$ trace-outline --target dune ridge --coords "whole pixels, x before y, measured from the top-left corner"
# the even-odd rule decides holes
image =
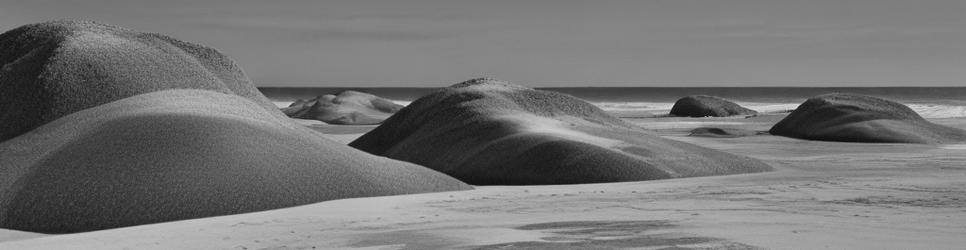
[[[0,79],[0,141],[6,140],[68,114],[135,95],[168,89],[203,89],[245,97],[254,101],[264,108],[276,109],[254,86],[239,66],[229,57],[212,48],[179,40],[162,34],[146,33],[95,22],[71,20],[59,20],[48,22],[25,25],[0,34],[0,63],[2,72]]]
[[[537,90],[492,79],[471,79],[418,99],[372,131],[349,144],[354,147],[375,154],[423,165],[475,185],[511,185],[564,184],[647,180],[681,177],[731,174],[766,171],[772,168],[754,159],[721,152],[685,143],[663,139],[615,117],[584,101],[561,93]]]

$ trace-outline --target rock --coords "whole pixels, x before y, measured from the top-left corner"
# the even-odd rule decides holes
[[[730,154],[686,143],[664,139],[610,115],[591,104],[571,96],[555,92],[537,90],[490,79],[473,79],[420,98],[388,119],[380,126],[354,141],[349,145],[371,153],[423,165],[475,185],[533,185],[591,183],[648,180],[683,177],[747,173],[771,170],[769,166],[754,159]]]
[[[809,99],[802,104],[794,111],[770,129],[771,134],[803,139],[829,141],[856,142],[904,143],[921,143],[925,144],[938,143],[958,142],[966,140],[966,131],[929,122],[905,105],[877,97],[855,94],[834,93],[817,96]]]
[[[344,91],[337,96],[333,95],[323,95],[309,101],[298,100],[287,108],[281,109],[285,114],[293,118],[318,120],[331,124],[360,125],[365,124],[378,124],[390,116],[404,107],[389,100],[366,93],[354,91]]]
[[[706,116],[721,117],[743,115],[754,115],[758,113],[753,110],[745,108],[733,102],[718,97],[702,95],[686,96],[680,99],[674,104],[670,113],[671,115],[687,117],[708,117]]]

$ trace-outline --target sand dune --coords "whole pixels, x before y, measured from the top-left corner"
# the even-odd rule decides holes
[[[682,123],[673,130],[657,131],[660,136],[702,145],[726,152],[758,158],[776,167],[776,171],[754,174],[597,184],[538,186],[486,186],[467,191],[337,200],[290,208],[253,213],[156,224],[69,235],[62,235],[0,243],[3,249],[61,249],[65,248],[104,249],[534,249],[616,248],[654,249],[957,249],[966,244],[966,194],[960,191],[966,186],[965,150],[931,145],[907,144],[862,144],[798,140],[777,136],[759,136],[736,138],[707,138],[686,136],[695,124]],[[730,118],[707,118],[742,122],[750,129],[766,129],[778,120],[765,117],[738,119]],[[631,121],[645,127],[668,121],[693,118],[640,118]],[[930,121],[966,129],[966,118]]]
[[[754,130],[731,128],[708,127],[699,127],[691,130],[689,136],[707,137],[730,138],[758,135],[765,132],[754,131]]]
[[[488,79],[475,79],[449,87],[415,101],[372,131],[354,141],[349,145],[371,153],[420,164],[445,173],[472,184],[487,185],[519,185],[585,183],[647,180],[682,177],[744,173],[765,171],[771,168],[755,159],[720,152],[690,144],[662,139],[610,115],[589,103],[564,94],[537,90]]]
[[[299,100],[293,103],[288,107],[282,109],[283,113],[293,118],[317,120],[331,124],[361,125],[372,124],[378,124],[399,110],[404,107],[389,100],[366,93],[354,91],[345,91],[337,95],[323,95],[311,100]]]
[[[244,73],[232,60],[215,49],[178,40],[161,34],[145,33],[108,25],[85,21],[54,21],[23,26],[0,34],[0,63],[3,67],[0,77],[0,141],[6,140],[70,113],[139,94],[168,89],[203,89],[233,94],[249,98],[265,108],[275,108],[272,104],[258,92]]]
[[[0,181],[0,220],[4,228],[51,233],[77,232],[271,209],[344,198],[469,189],[466,185],[452,178],[420,166],[370,155],[324,138],[319,134],[290,121],[281,114],[264,109],[256,102],[237,96],[197,90],[169,90],[134,96],[62,117],[30,132],[0,144],[0,166],[4,166]]]
[[[770,133],[789,137],[814,140],[857,142],[933,143],[945,143],[962,141],[966,140],[966,131],[959,129],[935,124],[926,120],[909,107],[899,103],[875,97],[855,94],[834,93],[814,97],[807,100],[788,116],[770,129]]]
[[[753,115],[759,112],[746,108],[732,102],[719,97],[702,95],[695,95],[682,98],[676,101],[670,112],[671,115],[689,117],[705,117],[709,116],[718,117],[742,115]]]

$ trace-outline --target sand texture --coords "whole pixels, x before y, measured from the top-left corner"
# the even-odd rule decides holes
[[[669,114],[676,116],[691,117],[721,117],[743,115],[756,115],[758,112],[741,106],[735,103],[719,97],[703,95],[695,95],[682,98],[676,101]]]
[[[323,95],[311,100],[298,100],[282,110],[287,115],[294,118],[318,120],[330,124],[353,125],[365,125],[378,124],[404,107],[404,106],[394,103],[390,100],[366,93],[354,91],[345,91],[337,95]]]
[[[956,128],[934,124],[925,119],[908,107],[900,103],[871,96],[841,93],[835,93],[817,96],[809,99],[802,104],[793,112],[770,129],[771,134],[803,139],[829,141],[858,142],[911,143],[946,143],[966,141],[966,131]]]
[[[686,143],[663,139],[612,116],[585,101],[560,93],[536,90],[489,79],[473,79],[420,98],[350,145],[371,153],[423,165],[475,185],[524,185],[589,183],[631,181],[758,172],[770,170],[769,166],[751,158],[726,153]]]
[[[0,34],[0,141],[6,140],[70,113],[139,94],[168,89],[203,89],[233,94],[249,98],[265,108],[275,108],[251,83],[247,76],[232,60],[215,49],[178,40],[161,34],[145,33],[103,24],[85,21],[54,21],[23,26]]]
[[[84,110],[62,117],[25,134],[0,144],[0,224],[3,228],[48,233],[63,233],[96,230],[168,221],[257,211],[345,198],[470,189],[467,185],[443,174],[416,165],[373,156],[325,138],[320,134],[293,122],[277,111],[263,109],[260,104],[243,97],[199,90],[168,90],[139,95]]]
[[[661,137],[698,144],[726,152],[758,158],[777,168],[773,171],[754,174],[597,184],[538,186],[487,186],[468,191],[337,200],[297,207],[262,212],[149,225],[78,234],[54,236],[0,243],[2,249],[350,249],[765,249],[961,249],[966,243],[966,166],[966,146],[869,143],[863,144],[801,140],[767,135],[736,138],[711,138],[686,136],[695,127],[727,123],[732,127],[754,130],[766,129],[783,117],[750,118],[664,118],[632,119],[633,123],[656,130]],[[966,129],[966,118],[931,120],[937,123]]]
[[[704,127],[699,127],[691,130],[689,136],[706,137],[731,138],[750,136],[758,135],[766,132],[735,128]]]

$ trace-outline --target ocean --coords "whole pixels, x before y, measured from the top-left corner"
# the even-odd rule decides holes
[[[809,97],[827,93],[852,93],[876,96],[904,103],[926,118],[939,118],[966,117],[966,87],[817,87],[813,88],[807,87],[570,87],[566,88],[537,88],[565,93],[588,101],[607,111],[627,112],[631,111],[646,111],[656,114],[667,114],[676,100],[684,96],[702,94],[722,97],[754,110],[765,113],[774,112],[782,112],[794,109]],[[313,87],[261,87],[261,91],[278,106],[283,107],[298,99],[307,99],[326,94],[337,94],[346,90],[352,90],[369,93],[393,100],[398,103],[405,105],[416,99],[437,90],[439,88],[385,88]]]

